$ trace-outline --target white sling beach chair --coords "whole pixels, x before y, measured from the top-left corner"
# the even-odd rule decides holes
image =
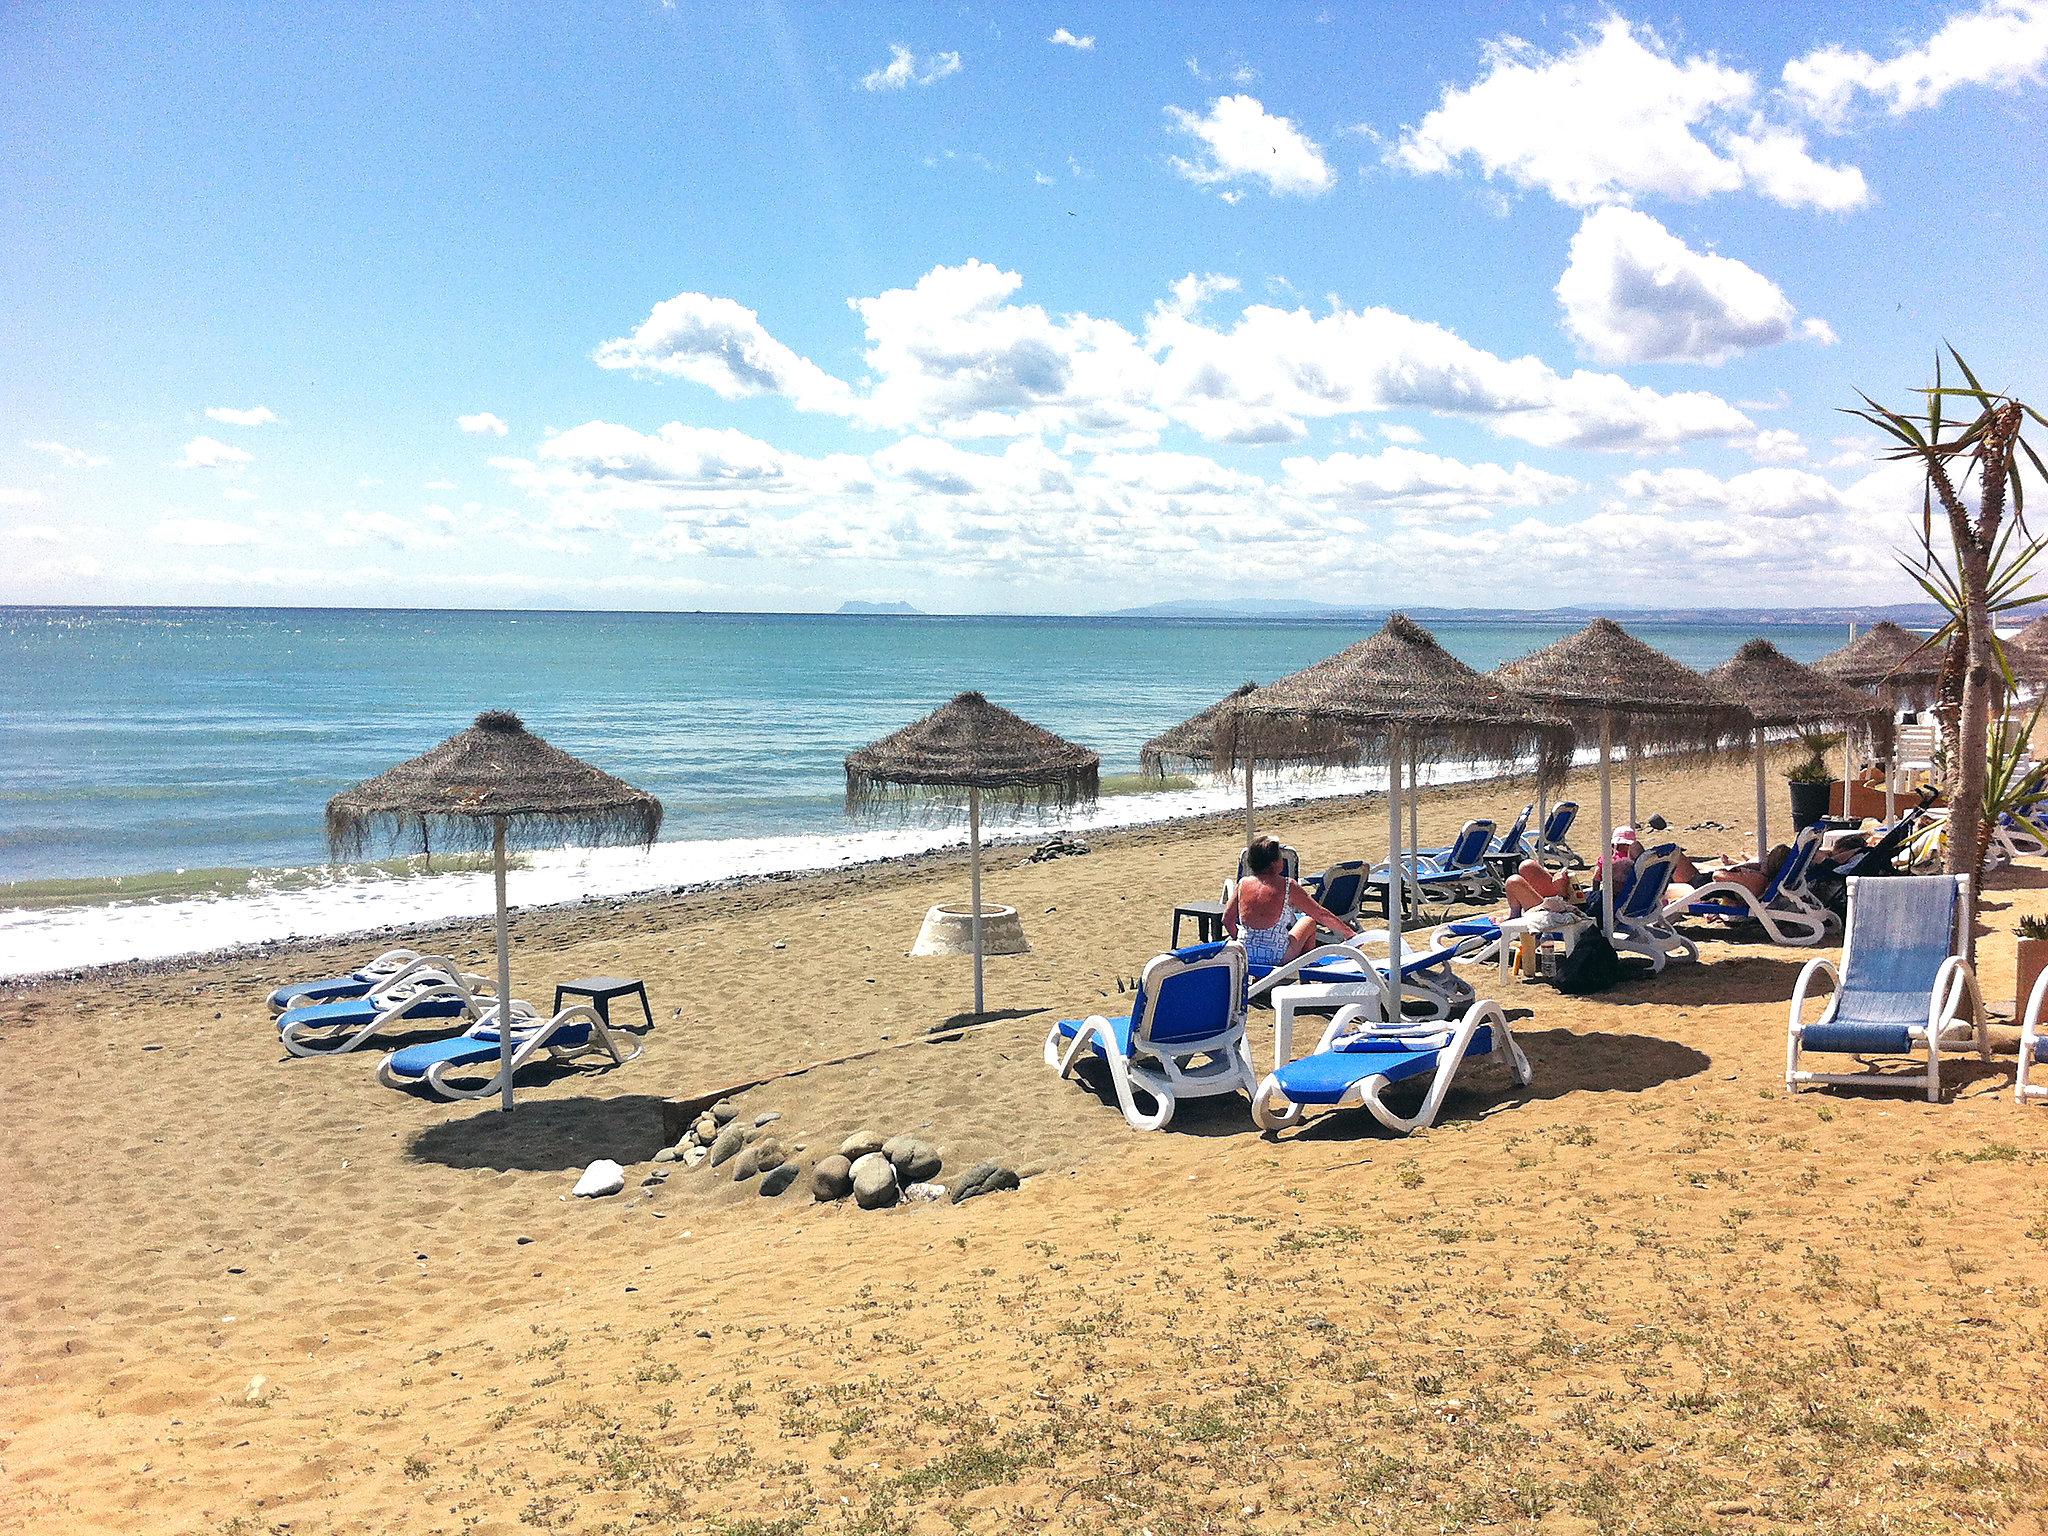
[[[1806,1085],[1863,1085],[1900,1088],[1925,1087],[1929,1102],[1939,1102],[1941,1053],[1948,1047],[1974,1045],[1981,1059],[1989,1061],[1989,1039],[1974,973],[1964,956],[1969,884],[1968,876],[1851,877],[1848,883],[1848,919],[1840,966],[1823,956],[1810,960],[1799,974],[1790,1002],[1786,1075],[1788,1092]],[[1917,1049],[1925,1050],[1926,1068],[1918,1073],[1866,1070],[1852,1073],[1808,1071],[1802,1064],[1806,1052],[1874,1056],[1910,1056]],[[1802,1022],[1809,989],[1825,973],[1836,988],[1815,1023]]]
[[[1046,1035],[1043,1060],[1065,1078],[1081,1059],[1093,1056],[1105,1065],[1120,1109],[1133,1130],[1159,1130],[1170,1123],[1182,1099],[1251,1092],[1256,1081],[1245,1043],[1247,965],[1243,945],[1231,941],[1158,955],[1144,968],[1130,1014],[1059,1021]],[[1139,1093],[1153,1101],[1149,1112],[1139,1104]]]
[[[1510,1032],[1504,1010],[1493,1000],[1477,1000],[1457,1022],[1383,1024],[1362,1008],[1345,1008],[1336,1015],[1313,1053],[1282,1065],[1260,1082],[1252,1100],[1253,1121],[1262,1131],[1275,1132],[1298,1123],[1307,1107],[1365,1108],[1379,1124],[1404,1136],[1433,1125],[1456,1074],[1469,1060],[1492,1058],[1505,1062],[1518,1086],[1528,1086],[1533,1076],[1529,1062]],[[1429,1084],[1415,1113],[1404,1116],[1387,1105],[1384,1094],[1395,1084],[1425,1078]]]
[[[1709,917],[1734,922],[1749,920],[1761,926],[1774,944],[1805,947],[1821,943],[1838,920],[1811,890],[1807,878],[1820,841],[1820,828],[1811,825],[1797,836],[1786,858],[1760,897],[1743,885],[1714,879],[1670,903],[1664,910],[1665,919]]]
[[[337,1055],[352,1051],[388,1028],[403,1023],[424,1023],[463,1018],[475,1020],[496,1001],[486,993],[486,977],[445,968],[441,962],[422,958],[410,963],[360,996],[289,1007],[276,1018],[281,1045],[294,1057]]]
[[[476,1099],[499,1095],[504,1085],[497,1011],[495,1006],[462,1035],[403,1047],[388,1054],[379,1065],[378,1080],[393,1088],[423,1087],[447,1099]],[[597,1011],[586,1004],[571,1004],[545,1020],[537,1018],[524,1001],[514,1001],[512,1074],[544,1055],[551,1061],[566,1061],[598,1053],[609,1055],[614,1065],[624,1065],[640,1055],[645,1045],[637,1040],[630,1051],[621,1050],[616,1034]],[[488,1074],[478,1082],[458,1082],[453,1079],[480,1071]]]

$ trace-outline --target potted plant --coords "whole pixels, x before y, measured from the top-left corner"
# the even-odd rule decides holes
[[[1826,756],[1842,740],[1838,735],[1818,732],[1801,732],[1798,741],[1806,755],[1786,773],[1790,794],[1794,834],[1825,818],[1829,813],[1835,779]]]
[[[2041,972],[2048,967],[2048,918],[2028,916],[2020,919],[2016,926],[2017,942],[2016,986],[2014,1008],[2016,1017],[2026,1008],[2034,986]]]

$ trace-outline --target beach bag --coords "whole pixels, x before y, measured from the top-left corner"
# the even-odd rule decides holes
[[[1605,934],[1597,926],[1583,935],[1572,949],[1560,958],[1553,983],[1560,992],[1573,995],[1583,995],[1601,992],[1612,986],[1621,977],[1619,958]]]

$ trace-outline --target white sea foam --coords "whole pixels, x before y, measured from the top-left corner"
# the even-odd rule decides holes
[[[247,891],[232,895],[112,902],[0,912],[0,977],[44,974],[128,961],[168,959],[231,948],[479,918],[494,910],[491,876],[473,872],[401,876],[338,870],[312,879],[298,870],[271,889],[260,875]],[[850,829],[842,834],[659,842],[650,849],[551,850],[528,853],[509,877],[508,894],[514,908],[539,907],[673,890],[738,877],[818,871],[965,845],[963,825]],[[1089,809],[1020,825],[991,826],[990,836],[1013,841],[1021,836],[1135,825],[1233,809],[1241,804],[1240,790],[1206,783],[1198,788],[1109,797]],[[1377,790],[1384,776],[1376,771],[1259,781],[1261,806]],[[1446,766],[1431,776],[1444,783],[1471,775]]]

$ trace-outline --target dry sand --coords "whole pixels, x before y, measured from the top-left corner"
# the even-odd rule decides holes
[[[1101,1094],[1045,1070],[1038,1049],[1049,1020],[1108,1008],[1164,940],[1173,897],[1209,894],[1235,858],[1235,827],[1223,821],[1101,837],[1092,855],[1028,868],[998,855],[989,895],[1021,907],[1036,953],[990,964],[990,1002],[1019,1016],[943,1044],[917,1043],[747,1093],[813,1161],[858,1126],[928,1135],[954,1173],[987,1156],[1037,1171],[1016,1194],[876,1214],[812,1204],[805,1182],[774,1201],[698,1169],[646,1187],[662,1098],[933,1032],[963,1003],[965,964],[905,957],[922,910],[963,883],[955,858],[521,919],[515,961],[522,994],[545,1002],[553,981],[600,971],[646,976],[659,1024],[632,1065],[535,1079],[513,1119],[379,1088],[373,1055],[285,1061],[261,999],[278,979],[328,973],[362,951],[328,948],[0,993],[0,1525],[40,1532],[1000,1531],[2035,1530],[2048,1493],[2043,1277],[2048,1240],[2048,1116],[2011,1103],[2011,1058],[1957,1067],[1953,1095],[1782,1092],[1784,1006],[1803,954],[1754,942],[1708,942],[1704,960],[1579,1001],[1521,982],[1505,995],[1538,1076],[1525,1096],[1488,1066],[1452,1095],[1436,1131],[1397,1141],[1353,1113],[1262,1140],[1238,1100],[1194,1105],[1165,1134],[1133,1134]],[[1729,827],[1687,836],[1696,852],[1743,846],[1750,779],[1736,768],[1650,773],[1642,809]],[[1272,824],[1314,864],[1380,847],[1381,813],[1370,800],[1285,809]],[[2048,907],[2048,868],[1995,877],[1980,960],[1994,1000],[2012,993],[2012,919]],[[1508,789],[1430,793],[1423,832],[1444,841],[1468,812],[1512,810]],[[625,1196],[569,1201],[575,1172],[598,1155],[629,1164]],[[487,935],[472,927],[433,940],[482,959]]]

